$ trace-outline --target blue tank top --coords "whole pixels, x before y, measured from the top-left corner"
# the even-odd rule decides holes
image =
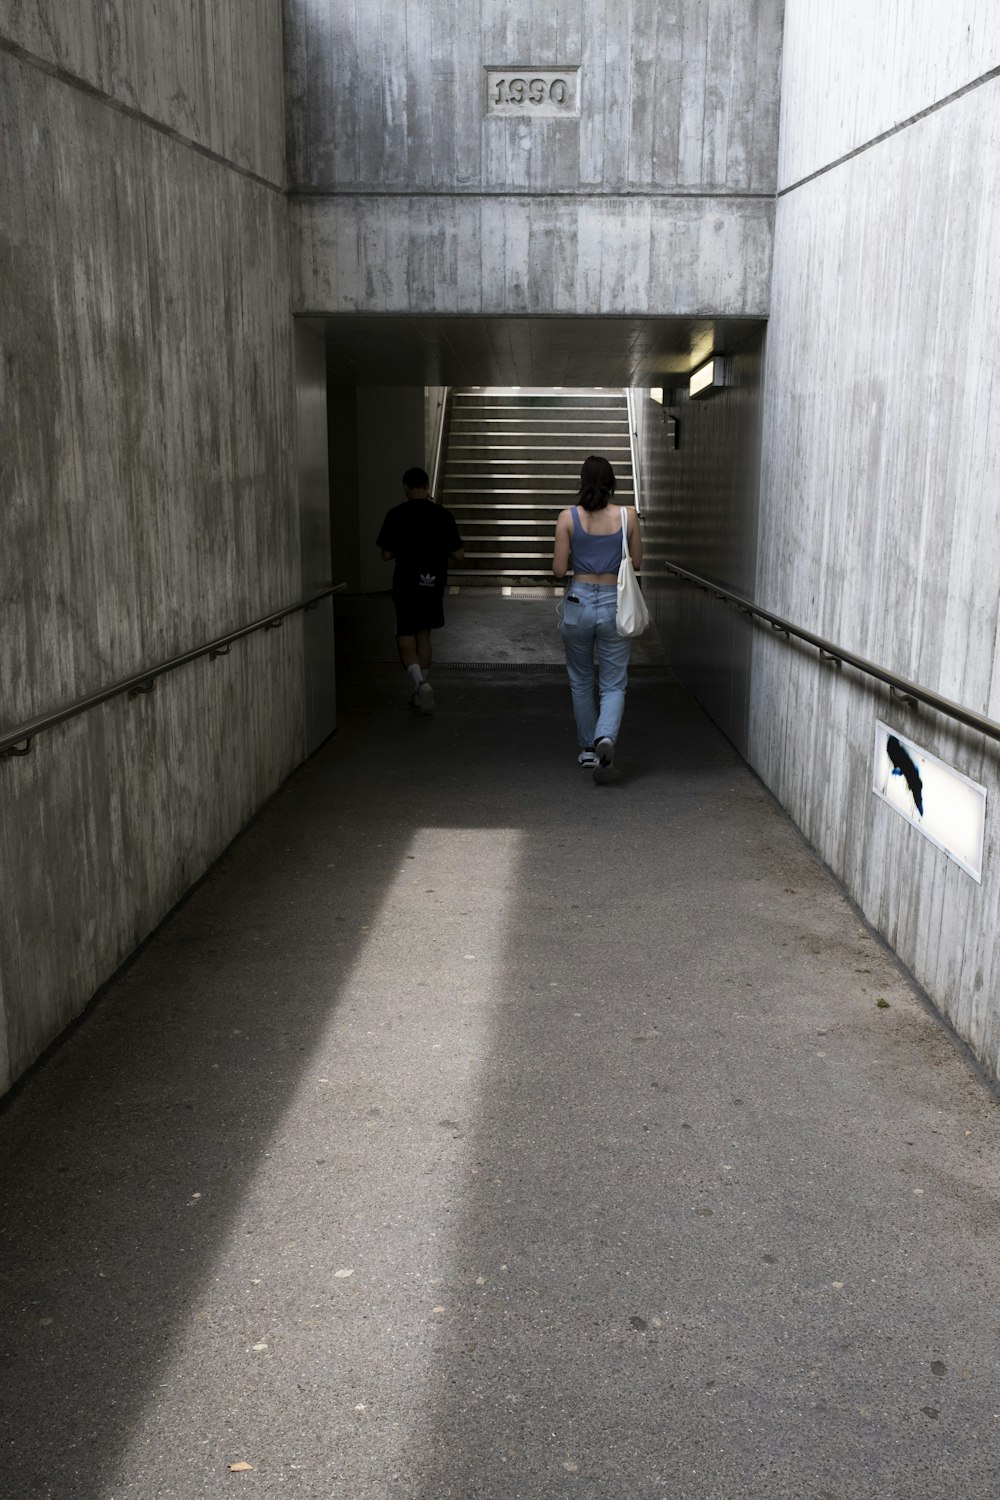
[[[573,535],[571,545],[572,566],[575,574],[617,574],[622,558],[622,527],[613,533],[605,535],[593,535],[586,532],[581,524],[578,507],[574,505],[572,509],[573,521]],[[619,508],[620,521],[624,519],[624,508]]]

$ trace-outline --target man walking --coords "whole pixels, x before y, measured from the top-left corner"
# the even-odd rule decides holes
[[[443,600],[449,559],[464,561],[463,543],[452,513],[429,497],[429,477],[422,468],[409,468],[401,478],[406,500],[387,512],[376,540],[383,560],[395,562],[392,591],[396,617],[396,638],[400,661],[413,683],[413,707],[425,715],[434,712],[434,696],[428,678],[432,657],[430,631],[444,625]]]

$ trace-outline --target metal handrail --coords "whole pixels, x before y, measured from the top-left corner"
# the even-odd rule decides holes
[[[306,598],[191,650],[170,658],[56,711],[36,718],[0,735],[0,760],[23,757],[30,753],[33,741],[39,734],[123,694],[134,697],[150,693],[158,677],[205,656],[214,658],[228,654],[234,642],[260,630],[279,628],[285,618],[299,611],[307,611],[317,607],[322,600],[348,588],[344,582],[317,591]]]
[[[452,390],[452,386],[445,386],[439,403],[440,409],[438,417],[430,482],[430,494],[434,499],[438,499],[438,487],[440,482],[443,453],[443,445],[447,419],[448,405]]]
[[[913,706],[919,702],[995,740],[1000,741],[1000,723],[990,719],[883,668],[761,607],[735,592],[671,563],[664,562],[659,565],[670,573],[685,579],[724,602],[735,604],[740,612],[766,621],[778,633],[805,641],[818,649],[823,659],[834,663],[838,666],[845,664],[886,684],[895,699]]]
[[[625,387],[629,430],[629,438],[633,485],[633,501],[637,515],[641,516],[643,496],[640,467],[641,459],[637,440],[638,404],[637,390],[631,387]]]

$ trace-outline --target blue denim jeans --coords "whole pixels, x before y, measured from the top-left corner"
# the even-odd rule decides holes
[[[624,709],[631,641],[618,635],[616,627],[617,584],[572,583],[567,588],[563,600],[560,633],[563,640],[578,738],[581,748],[591,748],[601,737],[617,740]],[[599,671],[599,707],[595,705],[594,651],[596,646]]]

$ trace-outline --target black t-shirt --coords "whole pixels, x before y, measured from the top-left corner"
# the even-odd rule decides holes
[[[396,554],[392,588],[397,592],[413,589],[428,589],[439,592],[445,587],[449,554],[462,548],[462,540],[452,513],[429,498],[418,498],[405,501],[388,511],[375,543],[382,549]]]

